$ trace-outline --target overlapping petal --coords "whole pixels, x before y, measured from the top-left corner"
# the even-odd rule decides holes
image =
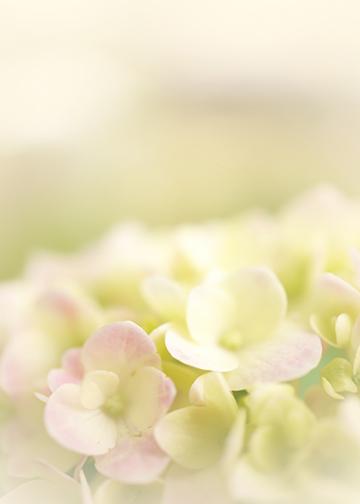
[[[56,390],[48,399],[45,410],[45,423],[50,435],[62,445],[72,450],[89,455],[96,455],[104,453],[115,446],[117,437],[117,431],[116,426],[112,420],[106,416],[98,409],[93,410],[85,408],[81,401],[81,386],[74,384],[64,384]]]
[[[191,469],[198,469],[209,466],[219,460],[224,448],[225,439],[236,417],[237,409],[236,403],[227,386],[225,381],[221,375],[213,373],[209,373],[198,378],[190,391],[189,397],[193,405],[169,413],[155,426],[155,437],[161,448],[170,455],[173,460],[184,467]]]
[[[205,370],[223,372],[230,371],[236,368],[238,364],[238,360],[234,354],[227,350],[215,345],[200,345],[186,338],[176,330],[172,329],[169,329],[166,334],[165,340],[167,349],[173,357],[183,363],[193,367]]]
[[[166,413],[173,402],[176,392],[173,382],[157,369],[149,367],[143,367],[134,373],[129,380],[126,387],[127,402],[124,417],[126,423],[130,429],[135,432],[144,432],[153,427],[157,420]]]
[[[238,353],[239,364],[237,369],[225,374],[230,386],[233,390],[242,390],[257,384],[273,382],[278,382],[291,381],[305,375],[319,364],[322,354],[322,347],[320,339],[315,335],[290,326],[284,329],[273,339],[252,347],[248,347]]]
[[[84,367],[87,371],[96,370],[105,370],[115,372],[123,377],[130,374],[139,367],[146,365],[153,366],[159,366],[159,359],[157,355],[155,346],[144,330],[132,322],[119,322],[107,325],[97,331],[85,344],[83,348],[82,359]]]
[[[152,434],[149,434],[136,437],[125,437],[119,440],[116,446],[106,454],[96,458],[96,468],[103,475],[112,479],[121,481],[132,484],[145,484],[153,481],[164,471],[170,460],[168,456],[160,449]]]

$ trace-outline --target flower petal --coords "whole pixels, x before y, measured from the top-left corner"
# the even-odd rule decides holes
[[[84,345],[82,357],[85,369],[89,371],[102,369],[117,373],[121,377],[129,374],[139,367],[146,365],[152,365],[157,366],[159,362],[154,343],[141,327],[132,322],[120,322],[107,325],[98,330]]]
[[[102,406],[106,400],[106,399],[110,397],[115,393],[119,383],[118,375],[109,371],[98,370],[100,371],[93,371],[86,374],[81,386],[81,403],[85,408],[93,410]]]
[[[336,399],[343,399],[342,393],[346,392],[356,394],[358,390],[353,378],[352,367],[349,361],[343,358],[335,358],[321,369],[321,374],[322,384],[327,394]]]
[[[211,372],[213,373],[207,373],[196,379],[191,388],[189,393],[189,397],[192,404],[209,406],[218,410],[221,415],[228,419],[231,424],[235,419],[238,411],[238,407],[235,399],[229,388],[227,383],[222,374]]]
[[[360,312],[360,293],[353,287],[343,279],[331,273],[323,273],[320,277],[315,287],[314,295],[317,306],[319,309],[323,309],[332,313],[337,314],[343,313],[356,314]]]
[[[227,432],[223,425],[221,416],[213,408],[204,406],[190,406],[171,412],[158,422],[155,428],[155,437],[161,448],[177,463],[186,468],[193,469],[200,469],[210,465],[220,458],[225,440]]]
[[[339,277],[331,273],[323,273],[320,277],[314,289],[313,298],[313,314],[311,318],[312,325],[318,334],[328,342],[334,346],[341,346],[341,341],[338,341],[339,337],[337,333],[339,329],[339,323],[334,323],[340,315],[343,320],[345,315],[349,317],[353,323],[360,312],[360,292],[358,291],[348,283]]]
[[[134,375],[129,380],[126,385],[127,398],[126,409],[124,416],[126,423],[130,429],[139,432],[144,432],[153,426],[157,420],[165,414],[173,402],[176,392],[173,382],[168,378],[158,369],[149,367],[145,367],[136,371]]]
[[[322,347],[320,339],[316,336],[310,333],[296,329],[289,328],[282,331],[277,337],[270,341],[259,344],[243,350],[238,355],[239,363],[239,367],[226,375],[227,380],[232,390],[241,390],[258,384],[270,382],[278,382],[294,380],[304,375],[317,366],[320,360],[322,352]]]
[[[187,366],[178,362],[171,360],[173,361],[162,361],[162,368],[166,375],[171,378],[175,386],[176,390],[176,396],[174,401],[172,405],[172,409],[178,409],[185,406],[189,405],[189,391],[193,383],[199,375],[203,372]]]
[[[217,285],[203,285],[193,289],[190,293],[188,301],[187,312],[187,323],[192,339],[201,344],[216,344],[220,338],[222,334],[229,332],[232,328],[234,322],[236,310],[236,305],[234,299],[223,289]]]
[[[117,430],[115,422],[102,413],[100,410],[90,410],[83,407],[80,402],[81,388],[79,385],[71,384],[65,384],[58,388],[50,397],[47,402],[45,409],[45,424],[49,434],[59,443],[65,447],[77,452],[89,455],[96,455],[105,453],[115,445],[117,434]]]
[[[117,445],[109,452],[105,455],[96,458],[96,468],[103,475],[112,479],[132,484],[144,484],[153,481],[159,476],[169,463],[169,459],[159,447],[152,435],[137,437],[126,437],[118,441]]]
[[[56,369],[51,370],[48,375],[48,385],[51,391],[53,391],[63,384],[68,383],[80,383],[83,376],[83,367],[81,361],[81,348],[73,348],[66,351],[62,359],[62,368]]]
[[[217,346],[201,346],[186,339],[176,331],[172,329],[167,331],[165,339],[166,346],[170,354],[176,359],[183,363],[196,368],[205,370],[221,372],[230,371],[237,368],[238,362],[237,356],[228,351]]]
[[[272,335],[286,314],[287,304],[287,299],[285,291],[282,285],[276,276],[270,269],[263,267],[250,267],[244,268],[233,274],[229,274],[224,280],[222,284],[224,289],[232,295],[236,301],[236,330],[249,342],[259,341]]]

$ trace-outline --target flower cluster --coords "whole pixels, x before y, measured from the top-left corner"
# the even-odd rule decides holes
[[[275,215],[253,210],[233,219],[152,231],[135,224],[122,225],[92,247],[69,256],[41,254],[31,259],[21,279],[0,285],[0,473],[1,504],[57,503],[80,504],[202,504],[298,504],[306,499],[318,503],[358,502],[360,497],[360,225],[360,205],[329,189],[319,189],[300,198]]]

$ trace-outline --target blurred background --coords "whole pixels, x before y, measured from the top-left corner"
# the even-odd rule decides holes
[[[127,217],[158,225],[230,215],[250,205],[276,208],[298,192],[323,182],[334,184],[351,195],[360,195],[360,8],[358,0],[38,0],[0,0],[0,278],[8,277],[20,271],[28,254],[38,249],[72,250],[92,240],[114,223]]]

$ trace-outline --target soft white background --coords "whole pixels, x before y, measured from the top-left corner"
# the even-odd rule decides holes
[[[356,0],[157,0],[0,0],[0,275],[16,272],[29,252],[42,246],[69,249],[85,243],[114,222],[125,217],[142,218],[151,223],[169,223],[231,214],[251,204],[276,207],[292,195],[318,182],[332,182],[352,194],[360,194],[360,5]]]

